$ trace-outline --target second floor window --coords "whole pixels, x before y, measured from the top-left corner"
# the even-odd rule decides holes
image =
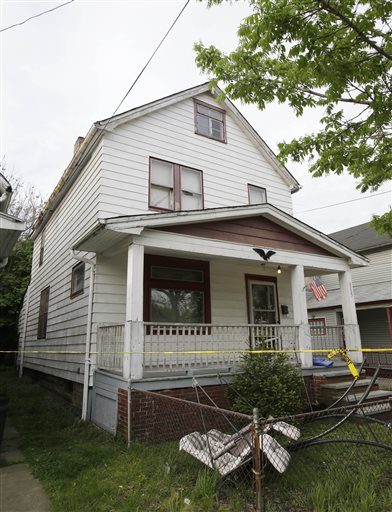
[[[197,100],[194,101],[195,111],[195,133],[205,136],[209,138],[223,142],[226,142],[226,126],[225,111],[219,108]]]
[[[266,189],[264,188],[249,184],[248,185],[248,193],[249,203],[250,205],[255,204],[259,204],[267,202],[267,198]]]
[[[150,172],[149,207],[154,209],[172,211],[203,209],[203,192],[202,171],[177,164],[154,158],[150,158]]]

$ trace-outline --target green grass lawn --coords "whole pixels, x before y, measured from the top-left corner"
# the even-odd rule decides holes
[[[186,453],[178,451],[178,442],[155,445],[135,443],[128,449],[125,442],[78,420],[73,411],[60,402],[47,396],[39,386],[17,378],[15,372],[8,369],[0,372],[0,390],[9,394],[11,419],[21,438],[21,447],[32,467],[34,475],[41,480],[51,500],[53,512],[150,512],[154,511],[181,512],[206,512],[210,511],[231,512],[243,512],[250,509],[252,494],[249,482],[239,482],[237,489],[231,484],[222,484],[216,475]]]
[[[178,442],[153,445],[133,443],[128,450],[125,442],[80,421],[71,410],[58,400],[48,397],[39,386],[17,378],[13,370],[0,371],[0,390],[8,392],[10,399],[10,416],[21,437],[21,447],[36,476],[42,481],[51,499],[53,512],[151,512],[155,511],[180,512],[243,512],[252,510],[253,495],[249,469],[247,479],[222,483],[215,474],[189,455],[178,451]],[[292,453],[289,468],[282,476],[268,465],[263,487],[265,494],[265,512],[392,512],[392,452],[358,445],[329,444],[321,447],[308,448]],[[351,437],[355,435],[370,438],[366,427],[346,424],[334,436],[339,437]],[[325,428],[331,420],[301,425],[302,437],[307,437]],[[392,430],[375,425],[373,434],[392,444]]]

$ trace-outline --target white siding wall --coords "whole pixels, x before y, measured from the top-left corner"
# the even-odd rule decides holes
[[[212,140],[194,133],[194,113],[193,100],[189,99],[120,126],[112,133],[105,137],[103,145],[103,165],[100,212],[101,217],[142,213],[148,210],[148,193],[149,157],[155,157],[203,170],[205,208],[248,204],[248,183],[267,188],[267,201],[292,214],[292,201],[288,186],[277,172],[263,156],[256,146],[229,115],[227,115],[227,144]],[[211,104],[216,103],[211,96],[201,95],[201,99]]]
[[[84,170],[53,214],[45,228],[45,240],[43,265],[39,268],[39,258],[41,235],[36,239],[34,246],[29,310],[27,326],[26,350],[33,349],[67,351],[84,351],[86,329],[89,286],[89,266],[86,265],[84,294],[70,299],[71,279],[71,269],[78,262],[70,256],[70,246],[96,221],[98,208],[100,149],[97,149]],[[78,382],[83,380],[84,355],[41,354],[32,356],[26,353],[24,366]],[[50,285],[47,332],[46,339],[37,340],[38,317],[39,313],[40,292]]]
[[[392,250],[390,246],[389,248],[375,252],[363,253],[369,260],[369,265],[365,267],[355,268],[351,270],[353,282],[353,285],[372,284],[389,281],[392,283]],[[322,279],[328,290],[329,289],[338,289],[339,285],[338,274],[324,275]]]
[[[212,323],[221,324],[248,324],[245,274],[276,277],[276,273],[272,271],[267,272],[258,265],[252,265],[246,266],[239,264],[213,260],[210,264],[210,282]],[[125,321],[126,288],[126,255],[113,258],[104,258],[99,256],[97,260],[97,272],[94,315],[94,320],[99,323],[121,323]],[[278,296],[279,304],[289,305],[289,315],[281,316],[281,324],[293,325],[292,310],[292,301],[290,283],[290,277],[288,273],[282,272],[278,279]]]
[[[287,185],[250,139],[229,115],[227,115],[227,144],[222,143],[194,134],[193,100],[189,99],[121,126],[105,137],[61,204],[57,207],[45,228],[44,264],[39,268],[40,236],[35,240],[33,259],[31,289],[26,338],[26,349],[69,351],[84,351],[89,287],[89,269],[86,265],[84,294],[73,299],[70,298],[71,270],[76,263],[69,253],[70,246],[95,224],[99,218],[148,212],[148,194],[149,156],[157,157],[202,170],[204,182],[204,200],[206,208],[248,204],[248,183],[267,188],[267,201],[292,214],[291,194]],[[122,321],[125,309],[126,258],[108,259],[98,258],[93,314],[93,350],[95,350],[96,323]],[[234,270],[234,266],[212,263],[212,278],[214,322],[247,322],[244,279],[243,275],[226,279],[224,275]],[[83,381],[84,355],[41,354],[37,355],[26,354],[25,365],[30,368],[79,382]],[[45,340],[37,340],[40,292],[50,285],[47,336]],[[291,303],[288,290],[283,286],[279,293],[281,303]],[[215,103],[211,95],[205,94],[199,98],[210,103]]]

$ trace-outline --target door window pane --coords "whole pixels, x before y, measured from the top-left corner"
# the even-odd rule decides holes
[[[275,286],[272,284],[251,283],[251,319],[253,323],[257,323],[266,324],[270,323],[275,324],[277,321],[277,312],[276,303]]]
[[[151,278],[165,280],[173,281],[192,282],[203,282],[203,271],[194,269],[183,269],[181,268],[169,267],[151,266]]]

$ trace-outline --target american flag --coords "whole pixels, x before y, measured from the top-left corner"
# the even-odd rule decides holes
[[[320,277],[316,276],[313,276],[309,284],[309,287],[317,301],[320,301],[326,298],[327,298],[328,294],[327,290],[325,286],[321,281]]]

